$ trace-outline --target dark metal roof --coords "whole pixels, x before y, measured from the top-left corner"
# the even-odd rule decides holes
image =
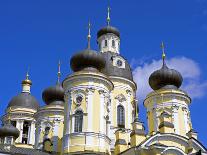
[[[43,91],[42,96],[43,99],[46,104],[64,104],[64,90],[61,84],[59,83],[58,83],[54,86],[52,86],[48,88]]]
[[[73,71],[79,71],[85,68],[92,67],[90,68],[95,68],[99,70],[103,68],[105,66],[105,62],[101,54],[93,50],[89,49],[86,49],[82,51],[77,53],[71,58],[70,65]]]
[[[7,107],[7,108],[11,107],[16,106],[22,107],[29,108],[37,110],[39,108],[39,104],[35,98],[36,97],[33,97],[30,93],[24,92],[23,92],[18,95],[12,98]]]
[[[10,123],[6,123],[3,127],[0,128],[0,137],[4,137],[11,136],[15,138],[15,139],[18,138],[20,133],[19,130]]]
[[[163,65],[161,69],[157,70],[150,75],[149,80],[149,84],[153,90],[157,90],[163,88],[179,88],[181,86],[183,79],[180,73],[177,71],[173,69],[169,69],[165,63],[164,61],[163,64]]]
[[[10,150],[6,149],[8,148],[4,146],[8,146],[10,145],[0,144],[0,153],[10,154],[15,155],[51,155],[50,153],[44,152],[39,150],[27,148],[16,147],[13,145],[10,146]]]
[[[120,38],[120,33],[118,29],[114,27],[110,26],[108,26],[101,28],[97,33],[97,38],[98,38],[103,35],[110,33],[114,34]]]
[[[116,56],[122,57],[124,59],[123,57],[115,53],[108,51],[110,52],[106,52],[102,53],[102,54],[104,58],[106,63],[105,67],[100,71],[108,76],[113,76],[122,77],[127,79],[133,81],[132,71],[131,70],[130,66],[127,61],[126,59],[125,62],[125,68],[120,68],[116,66],[113,65],[113,57]]]

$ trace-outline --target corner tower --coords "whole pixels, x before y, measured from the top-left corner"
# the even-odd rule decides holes
[[[60,69],[60,63],[59,61],[58,68],[58,79],[56,85],[48,87],[43,91],[42,96],[43,99],[46,104],[46,105],[40,108],[35,115],[36,121],[36,139],[35,148],[43,150],[49,152],[60,154],[61,150],[63,133],[64,109],[64,90],[61,84],[60,79],[61,74]]]
[[[149,83],[153,91],[149,94],[147,96],[144,102],[144,104],[147,109],[147,114],[149,130],[149,134],[153,134],[157,132],[164,133],[173,133],[187,137],[187,133],[192,131],[192,125],[190,117],[189,105],[191,102],[191,100],[187,93],[179,89],[182,84],[183,79],[180,73],[173,69],[168,68],[165,61],[165,56],[164,45],[162,42],[162,51],[163,49],[162,61],[163,63],[161,69],[157,70],[150,75],[149,79]]]

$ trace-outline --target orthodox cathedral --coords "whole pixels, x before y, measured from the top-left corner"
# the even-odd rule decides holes
[[[32,94],[31,90],[32,82],[27,73],[26,79],[22,81],[22,91],[16,96],[11,99],[2,118],[2,126],[0,129],[0,155],[76,155],[80,154],[113,155],[202,155],[207,155],[207,150],[197,138],[197,133],[193,128],[190,115],[189,107],[191,100],[187,93],[180,89],[183,79],[181,74],[177,71],[168,67],[165,60],[165,51],[164,44],[162,44],[162,64],[160,64],[160,69],[154,71],[149,78],[149,84],[153,91],[147,95],[144,101],[144,105],[147,110],[147,131],[139,117],[138,101],[136,97],[137,85],[133,80],[132,71],[128,62],[120,53],[120,33],[118,29],[110,25],[110,9],[108,9],[107,25],[99,30],[97,33],[98,52],[90,48],[90,24],[89,22],[88,47],[72,56],[70,63],[73,73],[69,75],[62,81],[60,81],[60,65],[59,63],[58,79],[56,84],[45,89],[42,94],[42,98],[45,103],[45,106],[40,106],[38,102]]]

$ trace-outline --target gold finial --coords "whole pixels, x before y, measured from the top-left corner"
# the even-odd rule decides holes
[[[164,62],[166,56],[165,53],[165,46],[163,41],[161,44],[162,54],[162,58]]]
[[[111,9],[108,5],[107,14],[108,12],[107,17],[107,24],[109,27],[110,23],[110,13]]]
[[[32,82],[29,78],[29,66],[26,74],[26,79],[22,81],[22,84],[27,84],[32,85]]]
[[[58,81],[56,82],[60,83],[61,71],[61,63],[59,59],[58,66],[58,74],[57,72],[58,77]]]
[[[87,35],[88,43],[88,49],[90,49],[90,45],[91,33],[91,24],[89,19],[88,28],[88,37]]]

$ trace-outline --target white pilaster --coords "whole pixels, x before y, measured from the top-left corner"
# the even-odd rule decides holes
[[[178,113],[179,107],[175,105],[173,107],[173,117],[174,125],[175,133],[178,134],[179,134],[180,130],[179,132],[179,124]]]
[[[66,95],[67,95],[67,99],[68,101],[69,102],[65,103],[64,109],[65,109],[64,113],[65,111],[65,120],[64,118],[65,122],[64,127],[64,133],[65,131],[62,144],[62,149],[64,150],[65,148],[69,148],[69,135],[71,132],[71,118],[70,120],[71,116],[70,118],[71,109],[72,101],[71,97],[71,93],[69,90]]]
[[[105,112],[104,106],[105,102],[104,104],[105,100],[105,98],[104,93],[106,93],[102,90],[99,90],[100,98],[100,133],[105,134],[107,134],[105,132],[107,131],[104,131],[105,127],[104,126],[105,123],[104,120],[105,122],[104,117],[104,110]]]
[[[53,126],[53,151],[58,152],[58,142],[59,128],[59,124],[60,124],[59,120],[55,120]]]
[[[188,118],[188,113],[187,108],[183,107],[185,108],[182,108],[184,116],[184,120],[185,132],[188,133],[189,131]]]
[[[93,95],[95,90],[93,88],[89,88],[87,89],[88,93],[87,107],[88,121],[87,125],[88,124],[87,132],[92,132],[93,130]]]

